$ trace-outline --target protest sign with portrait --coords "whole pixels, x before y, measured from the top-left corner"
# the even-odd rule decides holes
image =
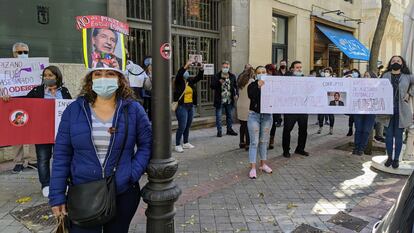
[[[104,67],[125,70],[126,65],[126,61],[124,39],[124,35],[128,35],[129,25],[105,16],[97,16],[93,15],[91,16],[80,16],[76,17],[76,23],[77,29],[82,31],[84,63],[87,68],[99,68]]]

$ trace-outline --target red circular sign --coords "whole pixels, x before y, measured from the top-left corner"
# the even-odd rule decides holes
[[[163,58],[167,60],[169,60],[171,57],[172,49],[169,43],[163,43],[165,44],[161,45],[160,49],[160,53]]]
[[[29,116],[27,112],[23,110],[15,110],[10,114],[9,119],[9,120],[12,125],[16,127],[21,127],[27,124],[29,120]]]

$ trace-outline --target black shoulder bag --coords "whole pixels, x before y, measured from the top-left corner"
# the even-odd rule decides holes
[[[68,217],[74,224],[83,227],[91,227],[103,225],[115,217],[116,213],[116,191],[115,174],[125,146],[128,134],[128,111],[126,107],[124,108],[125,124],[125,135],[119,156],[117,159],[112,175],[109,176],[100,180],[77,185],[70,185],[67,196]]]

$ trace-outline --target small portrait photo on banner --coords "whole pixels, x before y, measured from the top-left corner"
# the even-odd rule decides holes
[[[13,111],[10,115],[10,123],[14,126],[19,127],[23,126],[28,122],[29,118],[28,113],[23,110],[15,110],[17,111]]]
[[[87,29],[87,33],[89,45],[87,46],[88,50],[89,58],[89,68],[95,68],[106,67],[111,68],[122,69],[122,61],[124,52],[123,49],[124,49],[121,43],[122,36],[121,33],[111,29],[97,28],[90,28],[92,29]]]
[[[345,92],[327,92],[327,97],[329,106],[346,106],[346,97],[347,93]]]

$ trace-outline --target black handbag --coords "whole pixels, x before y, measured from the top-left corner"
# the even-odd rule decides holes
[[[125,146],[128,134],[128,111],[126,107],[124,108],[125,124],[125,135],[119,156],[113,169],[113,173],[109,176],[100,180],[77,185],[70,185],[68,190],[67,199],[68,217],[73,224],[83,227],[94,227],[103,225],[115,217],[116,213],[116,190],[115,173]]]

